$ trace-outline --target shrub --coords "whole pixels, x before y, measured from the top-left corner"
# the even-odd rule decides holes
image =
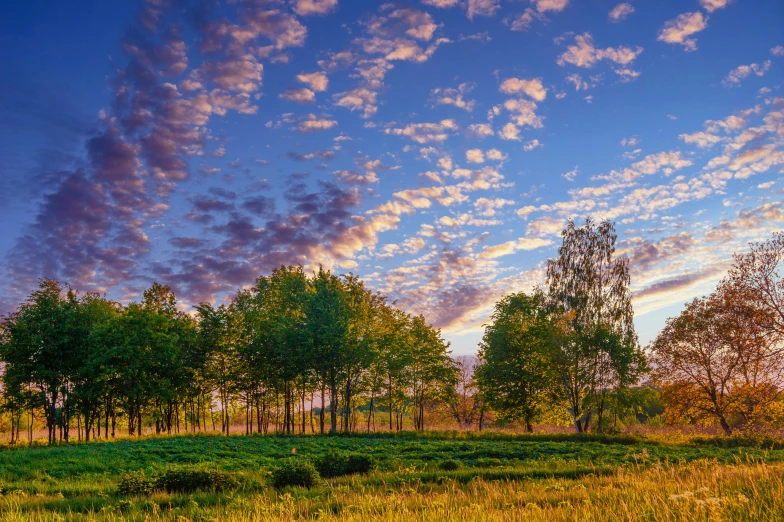
[[[502,462],[499,458],[489,457],[482,457],[484,458],[479,458],[475,461],[477,467],[494,467],[503,466]]]
[[[332,452],[326,453],[316,461],[316,468],[321,476],[325,478],[329,478],[360,473],[367,473],[373,469],[374,463],[372,459],[367,455]]]
[[[290,458],[285,460],[282,464],[272,472],[272,483],[275,488],[281,488],[289,486],[298,486],[310,489],[318,483],[320,478],[319,474],[315,467],[310,463],[296,458]]]
[[[157,484],[159,488],[169,492],[191,492],[199,490],[204,490],[221,491],[237,488],[237,482],[231,474],[220,471],[192,470],[168,470],[164,475],[160,477]]]
[[[149,475],[143,470],[124,473],[121,477],[118,487],[118,493],[121,495],[144,495],[152,493],[157,487],[157,478],[153,475]]]
[[[447,471],[451,471],[456,470],[460,467],[461,463],[459,461],[452,459],[448,459],[441,462],[438,467],[442,470]]]

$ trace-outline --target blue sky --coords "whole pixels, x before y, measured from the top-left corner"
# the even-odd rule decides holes
[[[324,265],[340,273],[352,271],[410,311],[424,313],[452,342],[455,353],[473,353],[494,302],[504,294],[542,283],[544,260],[554,255],[566,219],[607,218],[617,222],[619,254],[630,256],[638,333],[645,344],[687,300],[710,291],[725,271],[733,253],[781,228],[784,124],[784,5],[777,1],[705,0],[608,2],[569,0],[428,0],[397,2],[326,0],[187,2],[158,0],[141,2],[16,2],[0,6],[0,154],[0,215],[5,225],[0,233],[0,309],[11,310],[33,287],[38,276],[56,277],[80,289],[102,291],[121,301],[135,300],[154,279],[174,286],[184,310],[203,300],[219,302],[279,264]]]

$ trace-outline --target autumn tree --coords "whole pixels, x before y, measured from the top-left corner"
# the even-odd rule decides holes
[[[649,348],[657,382],[661,385],[666,414],[671,421],[686,418],[703,421],[714,421],[727,436],[737,428],[745,430],[752,428],[761,420],[768,406],[778,398],[782,380],[782,359],[768,331],[753,316],[745,313],[749,305],[743,301],[748,294],[736,292],[732,285],[724,284],[708,297],[692,300],[678,317],[670,319]]]

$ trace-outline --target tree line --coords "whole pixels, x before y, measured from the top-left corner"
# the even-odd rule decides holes
[[[767,242],[752,244],[750,252],[735,256],[731,269],[712,294],[689,302],[679,316],[669,319],[661,332],[644,350],[640,348],[633,325],[628,258],[615,256],[616,236],[613,223],[588,221],[581,227],[570,221],[564,230],[557,258],[547,261],[545,288],[508,295],[498,302],[481,343],[476,378],[486,404],[504,418],[519,421],[528,429],[554,411],[565,411],[577,432],[615,430],[619,415],[639,413],[646,403],[661,402],[664,423],[716,427],[727,435],[769,428],[784,419],[784,282],[779,271],[784,259],[784,234],[778,232]]]
[[[529,432],[538,424],[571,424],[576,432],[619,430],[628,420],[657,419],[672,424],[698,424],[715,427],[726,434],[767,428],[784,420],[784,347],[784,283],[778,271],[784,257],[784,233],[751,247],[750,253],[735,256],[732,267],[713,293],[688,303],[643,350],[634,328],[628,256],[617,256],[615,224],[588,220],[581,227],[569,220],[556,256],[547,261],[545,285],[505,296],[496,304],[475,358],[451,358],[448,344],[424,316],[407,314],[352,274],[339,276],[322,269],[309,275],[300,267],[280,267],[218,307],[205,302],[188,311],[180,310],[171,288],[154,283],[139,302],[122,305],[96,293],[83,293],[46,278],[24,303],[0,322],[0,360],[3,364],[2,408],[10,418],[12,442],[19,439],[23,423],[31,440],[33,420],[42,417],[51,443],[69,439],[72,428],[80,438],[113,437],[119,428],[140,436],[145,426],[157,433],[212,430],[229,434],[231,424],[244,423],[244,433],[327,433],[382,429],[425,429],[426,414],[447,416],[461,428],[518,424]]]
[[[34,415],[43,415],[50,443],[69,439],[72,428],[87,441],[93,435],[113,436],[120,423],[131,434],[141,435],[144,424],[154,424],[156,434],[221,428],[227,435],[237,408],[244,412],[246,433],[351,431],[359,428],[359,407],[367,409],[365,430],[383,423],[391,430],[402,428],[404,416],[412,419],[415,429],[425,429],[425,405],[435,400],[450,401],[458,380],[458,364],[449,356],[448,343],[421,315],[415,317],[397,308],[353,275],[338,276],[322,269],[308,277],[301,267],[281,267],[268,276],[259,277],[251,288],[239,291],[227,305],[199,304],[191,314],[178,309],[172,289],[156,283],[144,292],[142,300],[124,306],[95,293],[82,294],[53,280],[43,279],[31,296],[1,323],[0,358],[3,363],[3,407],[11,417],[12,440],[19,440],[23,416],[30,431]]]

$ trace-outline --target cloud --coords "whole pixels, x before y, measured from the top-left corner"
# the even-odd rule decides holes
[[[467,83],[462,83],[457,89],[449,88],[444,89],[440,88],[436,88],[431,91],[431,93],[435,98],[436,104],[443,105],[451,105],[469,112],[473,110],[475,103],[473,100],[465,100],[464,95],[472,90],[473,86]]]
[[[579,170],[578,166],[574,166],[576,167],[572,170],[561,175],[565,179],[570,182],[573,182],[576,178],[578,174]]]
[[[544,146],[539,142],[539,140],[538,139],[534,139],[529,141],[524,144],[523,149],[523,150],[527,152]]]
[[[784,56],[784,46],[779,45],[775,47],[771,48],[771,53],[775,56]]]
[[[377,113],[377,93],[369,89],[363,87],[359,87],[349,91],[334,95],[335,105],[346,108],[352,111],[358,110],[362,110],[362,117],[366,119],[371,117]]]
[[[514,140],[518,141],[521,139],[519,134],[519,130],[514,124],[510,122],[505,125],[498,134],[504,140]]]
[[[501,84],[499,90],[504,93],[509,94],[519,94],[523,93],[535,100],[540,102],[545,100],[547,93],[547,89],[544,87],[540,78],[536,78],[530,80],[514,78],[506,78]]]
[[[424,123],[410,124],[400,128],[386,128],[384,133],[388,134],[408,137],[414,141],[421,144],[432,142],[440,143],[444,141],[449,137],[449,133],[457,130],[458,128],[454,120],[446,119],[436,123]]]
[[[726,7],[732,0],[699,0],[700,5],[709,13],[711,13],[718,9]]]
[[[483,152],[479,149],[471,149],[466,151],[466,160],[470,163],[482,163],[485,161]]]
[[[309,133],[324,130],[328,130],[337,125],[337,121],[317,117],[316,115],[311,113],[304,118],[294,129],[303,133]]]
[[[739,86],[741,81],[752,74],[761,77],[769,70],[772,63],[771,60],[767,60],[761,64],[754,63],[747,65],[741,65],[732,70],[722,82],[726,86]]]
[[[584,68],[590,68],[597,64],[600,60],[608,60],[620,65],[627,65],[633,62],[636,58],[644,49],[638,46],[634,49],[623,46],[616,48],[608,47],[603,49],[594,47],[592,36],[588,32],[575,36],[575,44],[568,46],[567,50],[559,56],[557,61],[558,65],[563,66],[569,64]]]
[[[624,2],[617,5],[609,12],[608,16],[612,22],[618,22],[623,20],[631,14],[635,12],[635,8],[629,3]]]
[[[620,143],[624,147],[628,146],[632,147],[638,145],[640,141],[638,137],[637,136],[633,136],[629,138],[623,138]]]
[[[501,244],[485,247],[478,256],[479,258],[492,259],[512,254],[519,250],[532,250],[551,245],[553,241],[539,238],[520,238],[520,239],[506,242]]]
[[[310,104],[315,102],[315,93],[309,89],[305,88],[299,89],[287,89],[279,95],[279,98],[300,103]]]
[[[459,4],[459,0],[422,0],[425,5],[427,5],[439,8],[449,8],[454,7]]]
[[[482,216],[492,217],[496,215],[497,210],[498,210],[505,206],[514,204],[515,201],[501,198],[490,199],[485,197],[479,197],[474,203],[474,207],[479,211]]]
[[[686,51],[694,51],[698,48],[696,40],[688,37],[703,30],[707,27],[707,18],[704,18],[702,12],[683,13],[672,20],[667,21],[657,37],[658,41],[674,44],[679,44],[683,46]]]
[[[569,0],[532,0],[532,2],[535,6],[538,12],[543,13],[549,11],[559,12],[565,9],[569,2]]]
[[[700,131],[692,134],[680,134],[678,138],[689,144],[694,144],[701,148],[709,148],[722,140],[719,136]]]
[[[500,0],[468,0],[467,7],[467,16],[471,21],[476,16],[486,16],[488,17],[493,16],[500,7]]]
[[[329,13],[335,10],[338,5],[338,0],[293,0],[292,2],[294,11],[301,16],[307,16],[316,14],[321,15]]]
[[[296,79],[300,82],[307,84],[312,91],[319,92],[327,91],[328,85],[328,78],[326,74],[322,72],[314,72],[312,73],[304,73],[297,75]]]
[[[491,124],[482,123],[484,124],[473,124],[468,127],[468,130],[474,135],[480,138],[483,138],[491,136],[494,134]]]

